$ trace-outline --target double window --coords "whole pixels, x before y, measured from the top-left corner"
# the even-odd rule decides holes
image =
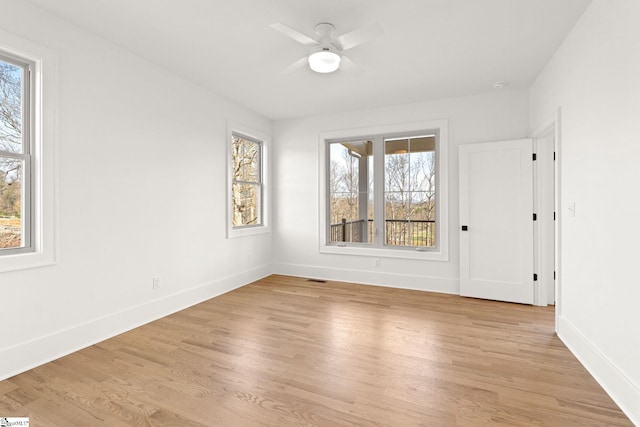
[[[338,131],[321,136],[324,189],[321,203],[324,209],[324,221],[321,228],[321,251],[325,252],[397,257],[446,259],[447,236],[446,205],[446,174],[442,174],[442,165],[446,164],[446,122],[430,123],[422,129],[403,129],[399,127],[380,129],[381,133],[362,137],[351,131],[342,137]]]
[[[31,94],[32,90],[31,70],[32,64],[10,56],[0,54],[0,254],[12,254],[33,251],[31,214],[32,196],[32,146],[31,141],[32,129],[31,124],[33,119]]]

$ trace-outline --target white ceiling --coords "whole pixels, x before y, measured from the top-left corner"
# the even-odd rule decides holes
[[[229,0],[28,0],[145,58],[273,120],[460,96],[492,91],[494,81],[507,81],[505,90],[525,88],[530,85],[592,0]],[[347,53],[365,74],[359,76],[352,70],[341,69],[330,75],[319,75],[304,67],[288,74],[280,71],[307,54],[307,48],[271,29],[268,25],[280,21],[313,37],[315,23],[333,22],[339,35],[376,22],[383,26],[386,34]]]

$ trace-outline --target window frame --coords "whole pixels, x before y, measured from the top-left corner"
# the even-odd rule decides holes
[[[57,78],[57,56],[55,52],[45,47],[0,29],[0,51],[3,57],[31,65],[30,76],[31,84],[29,96],[29,117],[28,130],[30,139],[28,156],[30,161],[26,163],[25,175],[29,181],[30,193],[27,201],[29,218],[30,236],[30,247],[0,252],[0,273],[10,271],[44,266],[55,264],[56,242],[56,216],[55,191],[57,184],[55,164],[57,137],[57,103],[58,99]]]
[[[252,128],[232,122],[228,122],[226,143],[227,171],[227,238],[233,238],[261,234],[270,232],[270,207],[268,178],[269,174],[268,157],[269,139],[266,134]],[[259,198],[260,204],[259,208],[261,219],[261,224],[250,224],[238,226],[233,226],[233,184],[237,182],[233,177],[233,137],[240,137],[259,144],[260,148],[259,170],[260,174],[260,194]]]
[[[364,128],[322,132],[319,136],[319,169],[320,173],[319,186],[319,251],[323,253],[379,257],[444,261],[449,259],[448,193],[448,120],[436,120],[399,124],[375,126]],[[413,246],[399,246],[385,245],[379,232],[373,244],[365,243],[340,243],[330,242],[330,224],[328,184],[329,174],[329,147],[331,143],[352,140],[374,140],[374,222],[379,230],[379,223],[384,220],[384,149],[384,142],[386,138],[402,136],[414,136],[433,133],[437,135],[436,146],[436,248],[417,248]]]
[[[19,67],[23,70],[21,93],[22,111],[22,153],[16,153],[0,149],[0,158],[9,158],[22,161],[24,170],[22,174],[21,194],[22,202],[22,246],[15,248],[0,248],[0,256],[34,252],[35,248],[32,236],[32,231],[34,227],[34,220],[31,207],[33,203],[32,195],[33,191],[32,157],[34,112],[33,73],[34,63],[6,53],[0,47],[0,61]]]
[[[383,176],[381,180],[380,200],[379,205],[380,219],[376,220],[377,228],[384,230],[379,238],[383,240],[378,246],[394,250],[414,250],[424,252],[437,252],[439,249],[439,228],[440,220],[438,208],[439,204],[439,193],[438,188],[440,168],[438,163],[440,147],[439,141],[440,139],[439,130],[433,129],[428,130],[380,135],[378,154],[382,157],[379,168]],[[387,239],[385,234],[387,217],[387,205],[386,200],[388,192],[387,183],[386,151],[388,142],[399,140],[409,140],[422,137],[435,137],[435,174],[436,172],[435,199],[436,208],[435,217],[435,223],[436,243],[435,247],[431,247],[411,245],[387,245],[383,242]],[[408,190],[407,192],[417,192],[414,190]]]

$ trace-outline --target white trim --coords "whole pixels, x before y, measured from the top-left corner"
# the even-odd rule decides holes
[[[562,215],[561,208],[562,204],[561,191],[561,146],[560,129],[561,109],[559,108],[541,123],[529,132],[529,137],[536,139],[542,137],[552,130],[554,133],[554,150],[556,158],[554,165],[554,174],[555,210],[556,214],[555,229],[555,270],[556,274],[555,287],[555,331],[558,332],[559,319],[561,315],[562,306],[561,293],[562,272],[561,259],[561,225]]]
[[[551,294],[550,289],[555,289],[555,283],[552,273],[555,269],[555,223],[551,213],[555,211],[555,187],[553,154],[555,146],[555,137],[553,127],[533,139],[534,151],[538,159],[534,163],[534,211],[538,217],[534,224],[535,243],[534,248],[534,270],[538,275],[534,299],[534,305],[545,306],[555,303],[555,296]],[[549,252],[554,256],[550,261],[548,257]],[[549,143],[548,138],[553,138],[552,144]],[[551,237],[548,233],[553,229]]]
[[[574,325],[561,315],[558,326],[558,336],[606,392],[634,424],[640,426],[640,391],[640,386],[620,371],[612,361]]]
[[[0,256],[0,272],[45,266],[55,263],[56,246],[57,210],[55,195],[57,186],[56,160],[57,152],[57,109],[58,101],[57,56],[55,52],[45,47],[7,32],[0,30],[0,49],[13,55],[24,58],[33,64],[33,103],[34,117],[32,141],[33,146],[32,183],[32,214],[33,218],[32,239],[34,247],[34,252],[18,253]]]
[[[227,238],[233,238],[270,233],[271,231],[271,198],[270,177],[271,173],[270,160],[270,138],[268,134],[244,125],[231,121],[227,121],[227,130],[225,142],[226,168],[226,232]],[[256,226],[249,226],[240,228],[232,226],[233,211],[232,190],[232,179],[231,172],[233,168],[233,164],[231,148],[231,142],[234,133],[243,135],[249,138],[259,141],[262,145],[261,149],[262,199],[262,225]]]
[[[299,277],[306,277],[316,279],[340,281],[376,286],[382,286],[391,288],[415,290],[448,294],[459,295],[459,280],[457,279],[414,275],[406,274],[392,273],[330,267],[322,267],[311,265],[281,263],[277,263],[272,265],[274,274],[278,274]]]
[[[325,253],[364,256],[443,261],[449,261],[448,176],[449,172],[448,155],[449,142],[448,129],[448,120],[437,120],[383,125],[361,128],[327,131],[319,133],[318,149],[319,167],[319,230],[319,252]],[[438,249],[434,251],[419,251],[408,249],[387,249],[378,247],[338,246],[327,244],[327,199],[326,195],[327,153],[326,145],[328,141],[334,141],[338,139],[365,138],[375,135],[382,135],[408,133],[437,130],[439,134],[437,153],[438,162],[437,167],[437,211]]]
[[[145,324],[261,279],[271,274],[271,265],[267,264],[235,275],[229,276],[182,291],[164,296],[160,298],[88,321],[5,349],[0,349],[0,381],[87,347]]]

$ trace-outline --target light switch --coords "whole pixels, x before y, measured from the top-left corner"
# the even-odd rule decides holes
[[[572,202],[568,202],[568,211],[569,217],[575,217],[575,202],[571,201]]]

